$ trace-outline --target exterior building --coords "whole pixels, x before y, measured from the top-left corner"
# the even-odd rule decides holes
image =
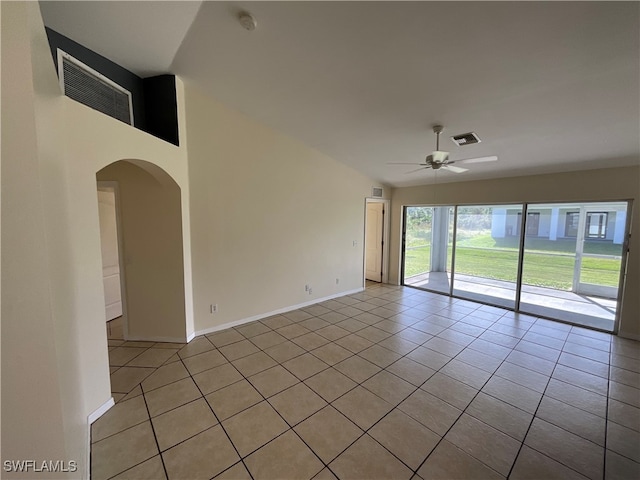
[[[623,244],[626,219],[626,203],[617,203],[606,204],[600,203],[596,209],[587,205],[577,204],[564,204],[553,206],[538,207],[534,204],[527,207],[526,236],[544,238],[554,241],[565,239],[570,240],[579,238],[579,232],[584,231],[584,241],[605,240],[618,244]],[[492,212],[491,223],[491,233],[493,238],[519,237],[522,227],[522,213],[518,210],[494,208]]]

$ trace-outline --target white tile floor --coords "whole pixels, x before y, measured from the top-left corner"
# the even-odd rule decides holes
[[[117,404],[92,426],[92,479],[382,479],[523,478],[602,479],[640,479],[640,350],[638,342],[413,289],[373,284],[364,292],[194,339],[189,345],[110,341],[112,388]]]

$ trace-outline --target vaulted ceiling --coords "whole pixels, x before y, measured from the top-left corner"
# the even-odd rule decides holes
[[[432,169],[406,175],[412,166],[389,166],[388,162],[420,162],[436,147],[431,125],[441,122],[445,127],[441,148],[450,152],[453,160],[497,154],[498,162],[465,165],[470,171],[460,174],[438,171],[438,182],[458,181],[640,164],[640,2],[173,2],[49,1],[40,3],[46,25],[142,76],[171,72],[232,107],[388,185],[403,186],[432,183]],[[483,142],[458,148],[448,136],[475,131]],[[236,18],[242,10],[250,12],[258,23],[254,32],[243,29]]]

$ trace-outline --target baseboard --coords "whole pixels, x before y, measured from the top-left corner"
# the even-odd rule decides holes
[[[638,341],[640,341],[640,334],[634,334],[622,332],[618,332],[618,337]]]
[[[88,416],[88,424],[90,425],[98,419],[112,407],[116,404],[112,396],[106,402]]]
[[[191,332],[187,337],[186,342],[187,340],[187,344],[188,343],[196,337],[196,333],[195,332]]]
[[[265,313],[235,321],[196,331],[193,333],[191,339],[201,335],[213,333],[218,331],[248,323],[275,315],[286,313],[295,310],[337,298],[362,292],[366,289],[363,287],[362,287],[348,291],[342,292],[296,305],[286,307]]]
[[[139,336],[127,336],[125,341],[141,341],[158,342],[181,343],[189,342],[190,340],[187,336],[186,340],[185,337],[159,337],[153,336],[149,337]]]
[[[87,445],[86,460],[85,467],[83,473],[83,478],[90,479],[90,466],[91,444],[91,425],[116,404],[112,396],[110,398],[97,409],[88,415],[87,420]]]

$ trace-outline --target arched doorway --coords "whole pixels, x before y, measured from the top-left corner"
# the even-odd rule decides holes
[[[119,160],[97,171],[96,178],[99,185],[113,185],[116,196],[117,217],[120,240],[118,250],[120,271],[124,340],[184,342],[186,331],[183,247],[182,230],[181,196],[180,187],[165,171],[153,164],[139,160]]]

